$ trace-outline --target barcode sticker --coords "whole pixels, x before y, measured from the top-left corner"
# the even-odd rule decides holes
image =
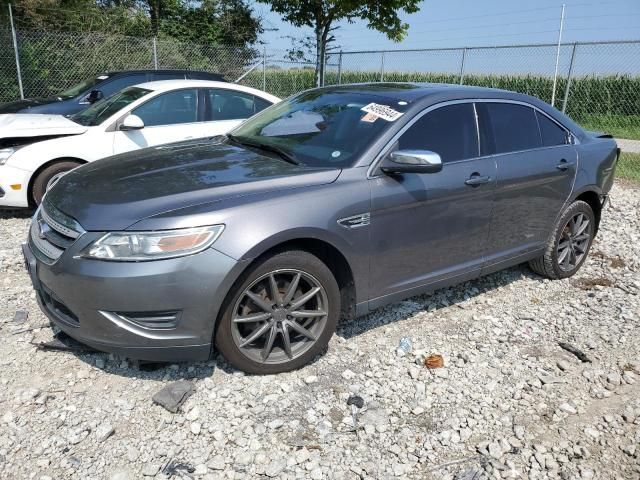
[[[375,103],[371,103],[361,108],[362,111],[373,114],[387,121],[394,121],[398,119],[403,114],[397,111],[390,107],[385,105]]]

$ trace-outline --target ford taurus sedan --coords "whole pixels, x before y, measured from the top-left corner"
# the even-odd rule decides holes
[[[357,317],[386,304],[526,262],[541,276],[556,279],[572,276],[586,260],[613,178],[618,151],[612,138],[586,132],[561,113],[535,98],[506,91],[458,86],[381,83],[332,87],[306,91],[260,113],[227,135],[155,147],[94,162],[68,173],[48,192],[34,219],[23,251],[42,310],[65,333],[95,348],[133,358],[167,361],[205,359],[216,349],[235,367],[252,373],[276,373],[301,367],[325,349],[341,317]]]

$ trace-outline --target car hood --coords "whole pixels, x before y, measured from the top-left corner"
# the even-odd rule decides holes
[[[88,127],[80,125],[60,115],[34,114],[0,114],[0,138],[31,137],[80,134],[87,131]]]
[[[0,114],[17,113],[23,111],[28,111],[31,107],[55,103],[62,100],[58,98],[53,97],[51,98],[32,98],[14,101],[0,104]]]
[[[45,200],[62,212],[74,218],[88,231],[104,231],[123,230],[148,217],[191,206],[211,203],[214,210],[216,202],[234,197],[330,183],[336,180],[340,173],[339,169],[321,169],[294,165],[276,157],[259,155],[256,151],[224,143],[219,136],[149,148],[107,158],[79,167],[60,179],[46,195]]]

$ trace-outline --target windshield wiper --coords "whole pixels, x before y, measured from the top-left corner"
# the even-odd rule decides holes
[[[274,153],[278,155],[284,160],[294,165],[301,165],[301,162],[294,156],[290,153],[279,147],[274,145],[266,144],[255,142],[247,141],[246,139],[237,137],[237,136],[230,134],[226,134],[227,138],[236,143],[244,146],[251,147]]]

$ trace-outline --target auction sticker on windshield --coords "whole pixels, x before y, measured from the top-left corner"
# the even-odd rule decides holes
[[[371,103],[361,108],[362,111],[376,115],[378,117],[388,121],[393,121],[397,120],[401,115],[402,117],[402,112],[399,112],[388,106],[380,104],[375,103]]]

